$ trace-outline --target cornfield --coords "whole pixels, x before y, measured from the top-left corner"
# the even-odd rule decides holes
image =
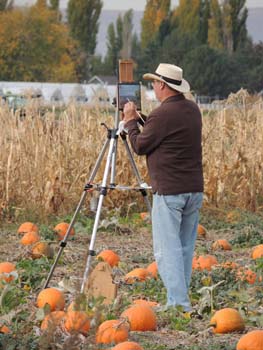
[[[4,217],[12,210],[12,215],[18,215],[27,211],[32,211],[43,217],[53,214],[60,215],[74,211],[104,143],[107,139],[107,128],[100,123],[104,123],[110,128],[114,127],[114,111],[70,104],[58,114],[54,108],[41,116],[34,106],[27,106],[25,117],[21,117],[19,112],[11,113],[5,105],[0,107],[1,148],[0,159],[0,216]],[[262,170],[263,156],[263,98],[250,96],[244,89],[230,96],[218,110],[203,110],[203,158],[205,182],[205,203],[219,207],[234,206],[254,211],[262,210],[263,200],[263,174]],[[121,138],[119,138],[117,152],[115,184],[134,187],[138,184]],[[125,208],[135,205],[141,209],[144,203],[139,191],[109,190],[105,199],[105,207],[110,208]],[[149,183],[144,157],[133,156],[142,179]],[[94,182],[101,183],[105,167],[106,153],[97,172]]]

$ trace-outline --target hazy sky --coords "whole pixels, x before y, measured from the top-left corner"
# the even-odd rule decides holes
[[[146,4],[146,0],[103,0],[104,5],[103,8],[106,9],[115,9],[126,10],[132,8],[135,10],[144,10],[145,4]],[[247,0],[246,3],[248,7],[262,7],[263,5],[263,0]],[[179,1],[180,0],[171,0],[171,3],[172,7],[178,5]]]
[[[146,2],[146,0],[103,0],[103,4],[104,4],[103,8],[106,9],[123,10],[127,10],[131,8],[135,10],[142,11],[144,10]],[[247,7],[263,7],[263,0],[246,0],[246,3]],[[15,0],[14,2],[17,4],[21,5],[25,5],[26,4],[30,5],[36,1],[33,0]],[[65,8],[68,0],[60,0],[60,6]],[[174,7],[179,4],[179,0],[171,0],[171,4],[173,8]]]

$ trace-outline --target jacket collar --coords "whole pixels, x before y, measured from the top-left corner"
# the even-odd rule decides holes
[[[172,102],[180,101],[185,99],[185,97],[183,93],[179,93],[179,94],[172,96],[169,97],[162,102],[162,104]]]

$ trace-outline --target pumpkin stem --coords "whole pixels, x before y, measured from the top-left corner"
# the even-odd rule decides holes
[[[122,326],[120,325],[127,324],[128,324],[130,328],[129,322],[128,322],[127,318],[120,318],[120,319],[119,323],[118,323],[112,327],[118,329],[120,327]]]
[[[120,322],[125,323],[128,325],[129,329],[131,328],[131,324],[129,318],[127,317],[120,317]]]

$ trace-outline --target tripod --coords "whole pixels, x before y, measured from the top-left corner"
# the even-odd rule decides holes
[[[44,289],[48,287],[50,281],[59,259],[67,243],[70,232],[73,227],[79,212],[87,195],[93,188],[93,181],[100,167],[102,161],[108,148],[108,152],[102,181],[99,187],[99,196],[97,208],[90,242],[87,259],[80,292],[83,293],[90,270],[92,257],[96,255],[94,248],[104,197],[107,195],[107,190],[122,188],[115,185],[116,161],[117,144],[119,136],[120,136],[123,142],[130,162],[138,184],[138,188],[132,188],[139,190],[144,199],[149,213],[151,213],[151,205],[146,190],[152,188],[145,184],[142,180],[139,173],[127,140],[126,132],[120,130],[119,114],[118,101],[117,103],[115,117],[115,124],[113,129],[109,129],[104,123],[102,123],[107,129],[107,138],[100,152],[90,176],[82,194],[76,209],[63,240],[61,241],[59,250],[48,276],[44,286]],[[110,173],[110,182],[109,186],[106,184]]]

